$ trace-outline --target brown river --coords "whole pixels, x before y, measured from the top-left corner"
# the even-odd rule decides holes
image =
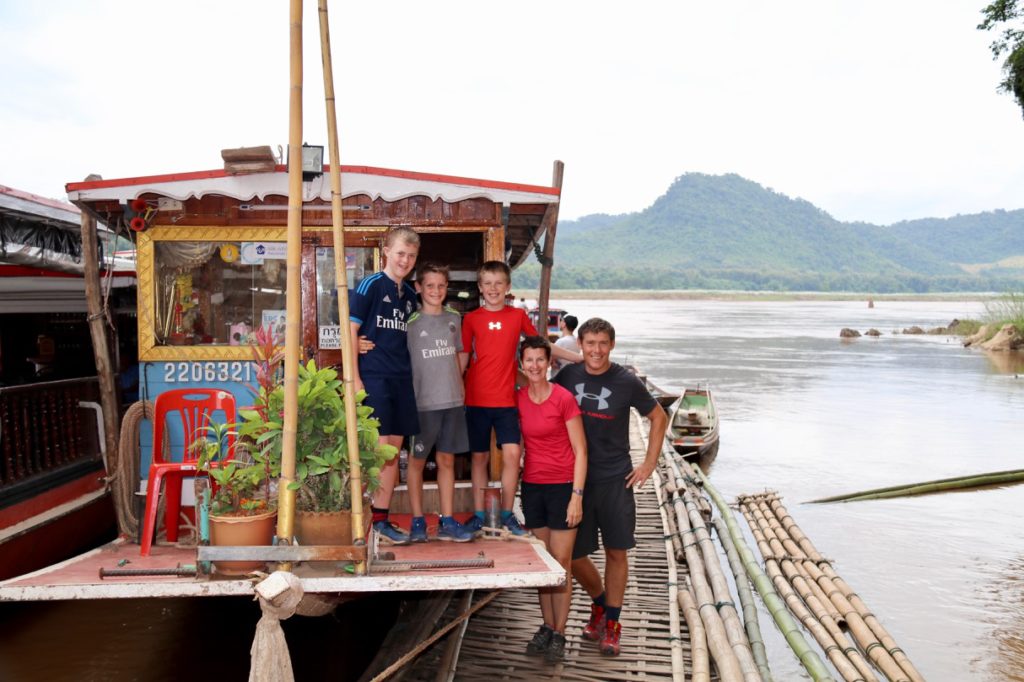
[[[994,356],[962,347],[954,337],[893,335],[905,326],[942,327],[955,318],[979,317],[981,303],[878,301],[872,310],[862,301],[741,302],[733,301],[554,300],[552,304],[585,319],[595,314],[609,319],[619,331],[615,360],[635,363],[665,390],[709,380],[722,416],[721,450],[710,468],[711,479],[727,499],[770,488],[779,491],[796,522],[878,617],[928,680],[1024,680],[1024,486],[889,500],[827,505],[804,504],[809,499],[891,485],[1024,467],[1024,356]],[[246,600],[207,599],[89,603],[0,605],[0,680],[132,680],[245,679],[258,606]],[[368,661],[384,629],[394,617],[395,602],[363,600],[322,619],[292,619],[284,624],[298,680],[353,679]],[[775,680],[807,679],[765,611],[761,619]],[[837,336],[842,327],[879,329],[884,335],[844,341]]]

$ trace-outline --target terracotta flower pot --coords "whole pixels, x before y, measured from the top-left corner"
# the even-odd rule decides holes
[[[353,545],[351,515],[351,511],[325,512],[297,511],[295,518],[295,533],[301,545]],[[365,526],[368,530],[370,514],[364,513]]]
[[[271,545],[276,528],[277,510],[251,516],[210,516],[210,545],[225,546],[238,546]],[[219,561],[213,563],[217,573],[225,575],[245,575],[252,571],[265,569],[265,562],[255,561]]]

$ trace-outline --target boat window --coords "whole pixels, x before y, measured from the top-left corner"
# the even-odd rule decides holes
[[[317,318],[319,327],[338,326],[338,305],[336,297],[336,279],[333,247],[317,247],[316,254]],[[375,247],[348,247],[346,253],[347,287],[351,289],[358,285],[364,278],[375,271]]]
[[[259,242],[157,241],[154,252],[155,280],[154,334],[157,345],[245,345],[254,327],[271,326],[283,337],[286,303],[285,291],[286,281],[285,246],[284,242]]]

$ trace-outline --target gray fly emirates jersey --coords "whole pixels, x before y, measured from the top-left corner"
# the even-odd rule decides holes
[[[565,366],[551,381],[567,389],[575,398],[581,410],[588,451],[587,456],[588,462],[587,481],[596,483],[624,477],[634,469],[630,458],[629,431],[630,407],[635,407],[641,415],[648,415],[658,403],[637,377],[614,362],[602,375],[588,375],[582,362]]]
[[[464,387],[458,361],[458,353],[462,351],[461,318],[457,312],[447,307],[438,315],[426,314],[421,310],[413,314],[408,323],[407,342],[411,361],[416,402],[418,411],[432,411],[464,405]]]

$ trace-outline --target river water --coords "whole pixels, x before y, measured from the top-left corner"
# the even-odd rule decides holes
[[[943,327],[954,318],[979,317],[980,303],[879,301],[873,310],[863,302],[771,302],[628,300],[556,300],[551,303],[584,319],[597,314],[618,328],[617,360],[635,363],[665,390],[710,380],[722,418],[721,448],[709,475],[726,498],[771,488],[779,491],[796,522],[872,609],[928,680],[1024,680],[1024,527],[1018,519],[1024,504],[1024,486],[892,500],[828,505],[803,504],[808,499],[866,489],[981,472],[1024,468],[1024,360],[962,348],[955,337],[892,335],[906,326]],[[128,680],[245,679],[258,606],[245,599],[201,599],[52,604],[0,604],[0,680]],[[324,619],[291,619],[284,624],[299,679],[353,679],[370,658],[398,605],[363,599]],[[792,680],[806,677],[765,612],[761,619],[776,680]],[[840,328],[877,329],[884,335],[845,341],[838,338]]]
[[[710,472],[711,480],[730,502],[740,493],[777,489],[796,522],[878,617],[928,680],[1024,680],[1024,486],[898,499],[827,505],[804,504],[807,500],[865,489],[985,472],[1024,468],[1024,356],[963,349],[955,337],[892,334],[913,324],[928,328],[948,325],[953,318],[980,317],[981,303],[880,301],[870,310],[864,301],[827,302],[641,301],[555,300],[552,304],[580,317],[601,316],[615,324],[618,340],[614,355],[643,369],[654,383],[669,391],[703,380],[710,381],[721,416],[721,446]],[[800,679],[803,673],[764,611],[761,618],[777,679]],[[883,336],[840,340],[842,327],[883,332]]]

